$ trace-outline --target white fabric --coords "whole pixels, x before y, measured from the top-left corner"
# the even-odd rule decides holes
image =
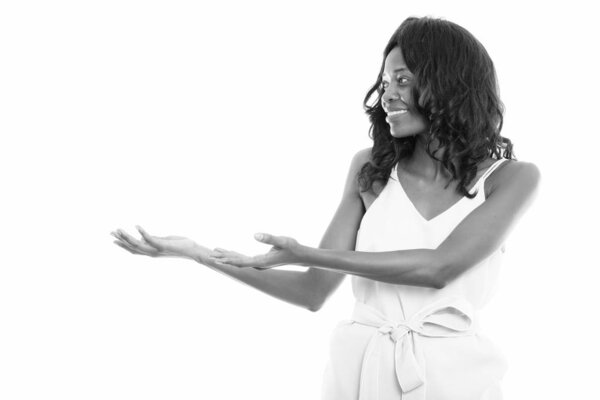
[[[506,369],[504,358],[488,339],[477,333],[477,313],[493,294],[502,253],[500,249],[442,289],[390,284],[353,276],[352,282],[356,303],[351,320],[341,322],[332,334],[330,348],[330,359],[325,373],[322,400],[498,400],[502,398],[500,384]],[[358,235],[356,250],[374,252],[437,247],[466,216],[485,201],[484,184],[487,177],[505,160],[501,159],[492,165],[473,187],[471,191],[477,193],[474,199],[463,198],[441,214],[429,220],[422,217],[405,193],[394,168],[385,187],[363,217]]]

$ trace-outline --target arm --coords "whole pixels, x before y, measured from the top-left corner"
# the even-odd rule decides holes
[[[540,178],[539,170],[533,164],[514,162],[498,170],[497,183],[484,203],[467,216],[436,249],[422,249],[382,252],[378,253],[312,249],[304,246],[299,247],[298,256],[301,261],[329,270],[351,274],[390,283],[442,288],[461,274],[487,257],[500,246],[516,223],[530,205],[535,195]]]
[[[318,311],[330,296],[340,285],[346,274],[330,270],[318,268],[309,268],[303,272],[271,269],[265,270],[259,270],[251,268],[241,268],[216,262],[208,257],[208,249],[199,247],[194,259],[200,263],[245,283],[276,298],[304,307],[312,311]],[[348,173],[342,198],[337,210],[324,235],[319,245],[319,249],[333,249],[350,251],[355,248],[356,236],[360,222],[364,213],[364,208],[358,191],[357,174],[370,155],[370,147],[359,152],[354,156]]]
[[[361,252],[345,250],[316,249],[300,245],[294,240],[290,238],[265,235],[260,241],[274,245],[277,251],[251,258],[227,254],[215,254],[225,262],[242,267],[258,266],[264,268],[287,264],[311,265],[317,268],[340,273],[350,274],[388,283],[438,288],[442,288],[465,271],[480,262],[501,246],[510,231],[531,203],[536,192],[540,177],[538,169],[532,164],[515,162],[509,164],[492,175],[497,183],[492,188],[486,201],[469,214],[436,249],[418,249],[382,252]]]
[[[114,243],[132,253],[154,257],[165,256],[189,258],[198,262],[276,298],[313,311],[319,310],[330,295],[339,287],[345,275],[323,269],[310,268],[306,271],[260,270],[249,268],[240,268],[217,262],[209,257],[210,250],[186,238],[173,236],[161,238],[150,235],[142,229],[138,227],[143,240],[141,241],[121,230],[111,233],[118,239]],[[371,150],[366,148],[355,156],[351,165],[341,202],[320,244],[320,248],[331,249],[350,250],[354,249],[357,230],[364,212],[361,200],[356,189],[356,175]]]
[[[369,160],[371,149],[367,148],[360,151],[354,156],[348,173],[342,198],[337,210],[322,239],[319,248],[324,249],[334,249],[342,251],[351,251],[355,249],[357,233],[365,211],[358,187],[357,175],[363,164]],[[318,311],[330,296],[340,285],[345,277],[344,273],[337,271],[313,267],[309,263],[310,268],[306,271],[306,278],[309,284],[313,306],[312,311]]]
[[[143,240],[138,239],[119,229],[111,234],[118,239],[113,243],[134,254],[156,257],[173,257],[191,259],[258,289],[274,297],[305,308],[312,309],[311,299],[307,290],[307,281],[305,272],[275,270],[261,271],[254,269],[241,269],[227,265],[223,265],[215,262],[207,256],[212,252],[207,248],[202,246],[187,238],[178,236],[160,237],[150,235],[140,227],[138,228]]]
[[[310,294],[309,282],[305,271],[291,271],[271,269],[269,270],[261,270],[250,268],[241,269],[236,267],[215,262],[208,257],[211,251],[210,249],[197,245],[191,258],[199,263],[225,275],[229,276],[240,282],[278,299],[309,310],[315,311],[312,298]]]

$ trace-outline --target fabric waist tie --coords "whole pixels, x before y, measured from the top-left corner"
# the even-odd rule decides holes
[[[425,376],[425,362],[418,336],[445,338],[465,336],[474,334],[472,312],[471,306],[464,298],[443,298],[425,307],[407,320],[395,321],[391,320],[378,310],[362,302],[357,302],[353,311],[352,320],[357,323],[375,328],[377,328],[369,342],[363,358],[360,382],[359,400],[379,400],[379,361],[382,343],[389,336],[394,343],[395,375],[402,391],[402,400],[424,400],[426,387]]]

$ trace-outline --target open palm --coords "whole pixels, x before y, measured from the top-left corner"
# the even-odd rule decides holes
[[[243,268],[268,269],[279,266],[293,264],[299,262],[298,254],[298,250],[301,246],[295,239],[288,237],[265,234],[258,234],[254,237],[262,243],[269,244],[273,246],[267,253],[254,256],[247,256],[233,251],[220,248],[216,248],[210,255],[211,259],[218,263],[231,265]]]
[[[194,241],[188,238],[180,236],[169,236],[163,237],[153,236],[149,234],[142,228],[138,226],[137,228],[141,235],[141,239],[137,239],[123,230],[119,229],[111,233],[117,240],[112,242],[133,254],[144,255],[152,257],[191,257],[197,245]]]

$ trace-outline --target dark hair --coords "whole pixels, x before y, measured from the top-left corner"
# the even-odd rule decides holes
[[[415,137],[396,138],[391,135],[381,103],[383,92],[381,88],[385,59],[395,46],[400,48],[407,66],[414,76],[413,102],[418,112],[431,122],[426,149],[429,155],[440,162],[450,173],[453,180],[458,180],[457,192],[469,198],[475,197],[466,190],[477,173],[477,165],[490,157],[497,159],[504,158],[513,159],[511,140],[501,136],[504,108],[499,98],[496,75],[493,63],[483,45],[465,29],[451,22],[440,19],[411,17],[405,20],[392,36],[384,50],[382,66],[376,82],[368,92],[364,100],[365,110],[371,122],[369,134],[374,141],[371,153],[371,160],[363,165],[358,175],[361,191],[369,190],[375,181],[386,182],[394,165],[400,160],[412,154],[415,147]],[[438,143],[438,148],[431,149],[433,143]],[[369,104],[372,97],[376,97],[375,103]]]

